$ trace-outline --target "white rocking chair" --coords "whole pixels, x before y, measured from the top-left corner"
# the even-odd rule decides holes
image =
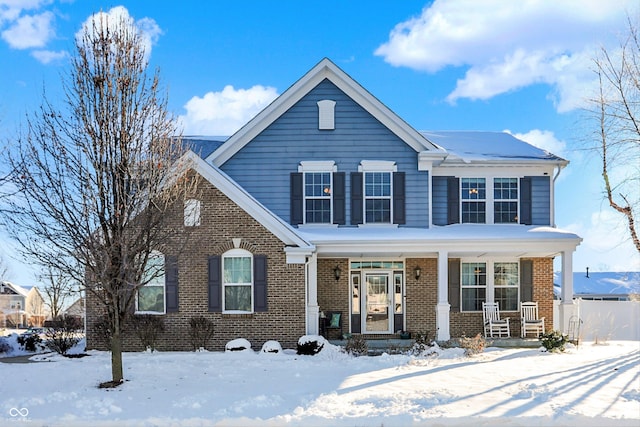
[[[498,303],[488,303],[482,302],[483,311],[484,333],[485,337],[489,337],[493,338],[495,333],[499,337],[510,337],[510,333],[509,318],[501,319],[500,316]]]
[[[520,302],[521,326],[521,334],[522,338],[526,337],[527,333],[532,332],[536,334],[535,336],[538,337],[542,334],[544,334],[545,329],[544,324],[544,317],[540,318],[538,316],[538,302]]]

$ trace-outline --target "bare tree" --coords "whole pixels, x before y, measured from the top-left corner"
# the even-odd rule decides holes
[[[9,278],[10,271],[9,266],[6,261],[4,257],[1,253],[0,256],[0,280],[8,280]]]
[[[62,313],[64,306],[66,300],[79,290],[76,285],[77,283],[70,276],[63,274],[59,271],[55,270],[51,265],[45,267],[45,273],[41,276],[43,281],[45,282],[44,290],[45,296],[45,304],[49,307],[52,320],[53,319],[58,319]]]
[[[617,50],[609,50],[603,47],[593,60],[599,84],[599,90],[596,96],[589,100],[589,114],[597,123],[597,149],[602,159],[602,173],[607,200],[610,206],[625,217],[630,237],[639,253],[640,243],[635,220],[640,204],[640,42],[637,25],[629,18],[628,23],[628,32]]]
[[[40,264],[81,283],[104,311],[110,335],[112,381],[103,384],[115,386],[123,381],[121,332],[134,303],[137,290],[154,278],[147,262],[154,251],[170,247],[178,231],[165,225],[198,185],[188,172],[190,166],[183,156],[185,149],[176,137],[176,122],[168,112],[166,97],[160,93],[159,71],[149,74],[142,36],[131,20],[125,18],[113,19],[100,12],[78,35],[69,73],[62,81],[65,92],[63,107],[58,109],[45,97],[40,109],[28,117],[25,133],[19,137],[6,159],[11,168],[10,182],[18,193],[9,199],[4,215],[13,236],[27,255]]]

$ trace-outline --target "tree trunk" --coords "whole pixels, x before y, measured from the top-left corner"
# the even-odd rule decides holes
[[[123,381],[123,374],[122,351],[122,347],[120,331],[118,330],[113,333],[111,340],[111,356],[112,378],[113,383],[119,383]]]

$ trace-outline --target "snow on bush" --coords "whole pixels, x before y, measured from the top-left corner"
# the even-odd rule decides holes
[[[281,346],[279,342],[277,341],[271,340],[264,343],[261,350],[261,353],[270,354],[279,354],[283,351]]]
[[[251,345],[249,341],[243,338],[239,338],[228,342],[225,346],[225,351],[229,352],[234,351],[240,351],[251,350]]]
[[[305,335],[300,337],[297,344],[297,354],[304,355],[314,355],[318,353],[322,350],[324,346],[328,344],[325,338],[319,335]]]

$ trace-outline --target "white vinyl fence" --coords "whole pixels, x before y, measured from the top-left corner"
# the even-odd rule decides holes
[[[624,340],[640,340],[640,301],[611,301],[589,300],[576,299],[573,304],[576,304],[576,311],[582,322],[580,332],[580,340],[591,341]],[[554,329],[559,329],[559,309],[560,301],[554,300]],[[566,333],[569,331],[561,331]]]

